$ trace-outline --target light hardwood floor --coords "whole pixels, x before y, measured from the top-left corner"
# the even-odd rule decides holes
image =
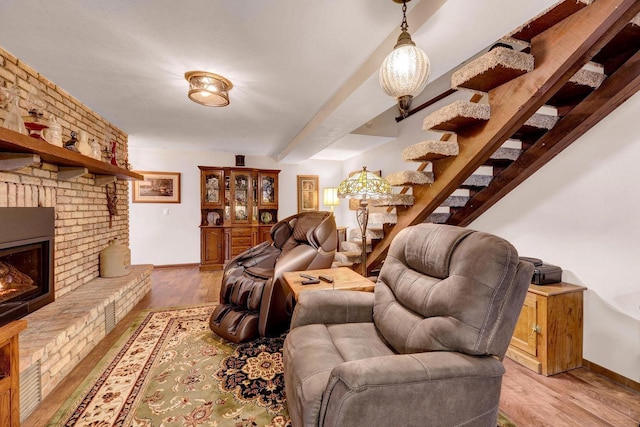
[[[640,420],[640,393],[613,382],[602,376],[590,372],[583,367],[550,377],[545,377],[534,373],[510,360],[505,358],[506,372],[504,376],[500,407],[518,427],[539,426],[581,426],[629,426],[638,427]],[[64,402],[75,390],[101,357],[116,341],[143,309],[218,302],[221,272],[200,272],[197,267],[179,268],[155,268],[152,274],[152,290],[116,327],[71,373],[39,406],[21,426],[26,427],[40,427],[46,424]]]

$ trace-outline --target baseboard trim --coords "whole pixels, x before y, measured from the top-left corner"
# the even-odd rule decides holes
[[[592,362],[585,359],[583,359],[583,366],[590,371],[604,376],[611,380],[621,384],[630,388],[636,391],[640,392],[640,383],[628,378]]]
[[[155,265],[154,263],[154,268],[158,269],[171,268],[184,268],[195,267],[199,266],[199,263],[188,263],[186,264],[175,264]]]

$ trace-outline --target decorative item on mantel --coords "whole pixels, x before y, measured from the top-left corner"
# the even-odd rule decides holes
[[[82,154],[88,157],[91,155],[92,150],[88,140],[88,134],[85,130],[80,130],[79,133],[79,141],[77,145],[78,151]]]
[[[75,131],[71,131],[71,139],[65,142],[64,148],[75,152],[79,152],[79,150],[77,146],[78,141],[76,137],[77,135]]]
[[[117,237],[109,242],[109,246],[102,250],[99,255],[100,276],[104,278],[127,276],[130,272],[131,264],[131,252],[129,248],[119,243]]]
[[[25,126],[24,121],[20,112],[20,108],[18,103],[19,99],[15,91],[16,87],[12,87],[14,88],[8,90],[8,113],[4,121],[4,127],[22,134],[27,135],[29,134]]]
[[[45,101],[41,98],[37,89],[33,88],[27,97],[27,101],[28,115],[23,117],[25,126],[29,131],[29,136],[37,139],[46,140],[41,133],[43,130],[48,128],[48,120],[44,118],[44,113],[46,105]]]
[[[97,160],[101,160],[101,148],[99,142],[97,142],[95,138],[92,138],[90,143],[91,149],[91,157]]]
[[[51,144],[59,147],[63,147],[62,132],[62,127],[60,123],[58,123],[54,115],[51,115],[49,119],[48,129],[44,130],[44,134],[45,140]]]

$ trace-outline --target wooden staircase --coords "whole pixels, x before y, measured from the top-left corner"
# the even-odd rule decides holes
[[[640,2],[636,0],[567,0],[558,3],[500,41],[517,48],[498,47],[464,66],[452,75],[452,88],[473,92],[470,101],[457,101],[424,118],[423,129],[443,133],[439,141],[423,141],[403,151],[403,160],[421,162],[416,171],[398,172],[387,177],[399,190],[386,205],[386,212],[370,214],[370,226],[375,230],[366,267],[369,272],[383,262],[391,242],[400,229],[423,222],[436,222],[466,226],[625,101],[640,89]]]

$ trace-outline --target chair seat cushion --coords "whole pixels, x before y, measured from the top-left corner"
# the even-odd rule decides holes
[[[333,368],[342,363],[349,361],[395,354],[381,339],[375,328],[373,323],[352,323],[348,324],[312,324],[295,328],[287,336],[284,347],[284,364],[290,368],[285,370],[285,382],[289,411],[292,419],[299,421],[295,425],[306,425],[311,420],[317,420],[324,391]]]

